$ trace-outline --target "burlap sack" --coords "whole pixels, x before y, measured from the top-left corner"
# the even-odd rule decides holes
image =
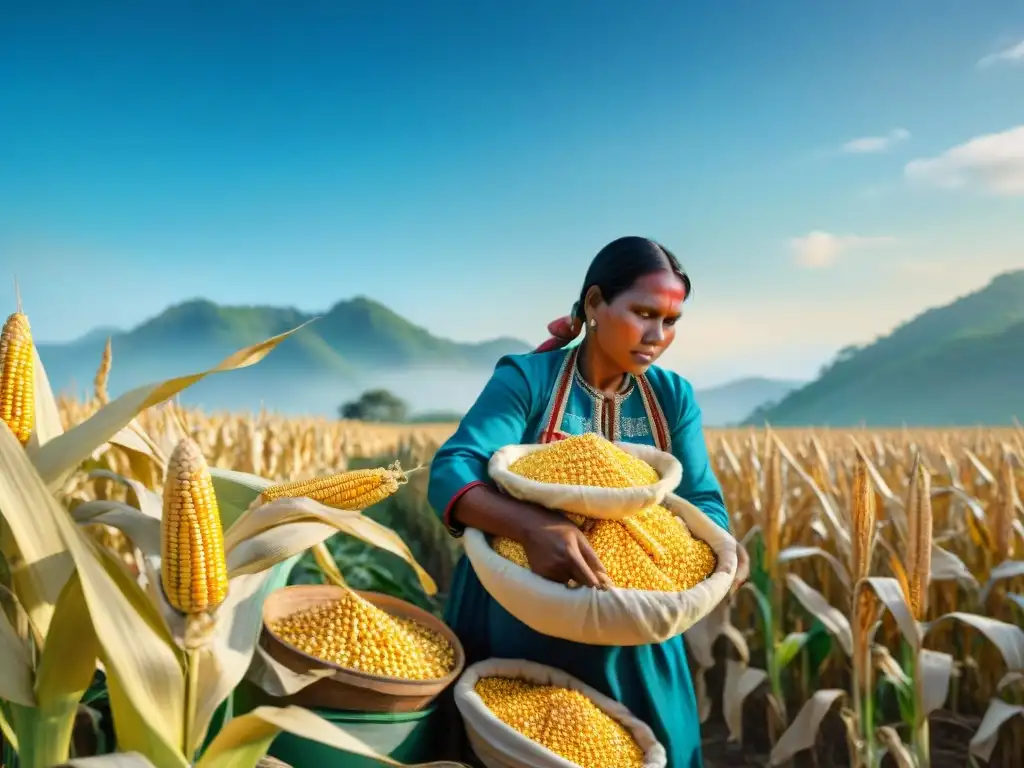
[[[507,611],[535,631],[550,636],[590,645],[629,646],[662,642],[683,633],[713,610],[728,594],[738,571],[737,541],[692,504],[673,494],[661,501],[663,505],[683,520],[695,536],[707,542],[717,554],[717,568],[705,581],[684,592],[639,591],[616,588],[605,591],[587,587],[571,588],[546,579],[504,558],[492,549],[485,535],[477,529],[467,529],[464,538],[465,552],[486,591]]]
[[[496,675],[521,678],[530,682],[557,686],[582,692],[598,707],[627,728],[645,754],[643,768],[665,768],[667,761],[665,749],[657,740],[651,728],[632,715],[625,706],[612,700],[560,670],[524,660],[489,659],[468,667],[457,682],[454,691],[455,703],[464,721],[469,742],[475,754],[487,768],[577,768],[575,765],[517,732],[497,718],[485,705],[473,688],[480,678]]]
[[[536,503],[549,509],[579,514],[587,517],[616,520],[634,514],[647,507],[659,504],[680,485],[683,467],[675,457],[652,446],[617,441],[618,447],[648,463],[659,474],[660,480],[653,485],[635,488],[617,489],[543,483],[512,473],[509,468],[516,460],[535,451],[550,447],[550,444],[509,445],[495,452],[489,462],[489,476],[507,493],[520,500]]]

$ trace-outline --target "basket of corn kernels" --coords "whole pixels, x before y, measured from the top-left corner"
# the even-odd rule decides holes
[[[599,518],[565,510],[553,501],[531,500],[562,512],[584,532],[614,586],[606,591],[554,583],[531,572],[524,548],[518,543],[468,528],[464,540],[466,552],[482,585],[503,608],[537,632],[581,643],[604,645],[640,645],[663,641],[680,634],[711,612],[728,594],[738,569],[737,541],[692,504],[670,492],[656,502],[624,515]],[[658,473],[648,461],[596,435],[582,435],[530,450],[505,467],[509,475],[524,475],[541,488],[548,482],[564,498],[563,488],[575,486],[610,493],[635,485],[651,487]],[[640,446],[657,463],[651,449]]]
[[[299,674],[331,669],[334,673],[315,681],[288,697],[287,703],[313,708],[338,709],[371,712],[410,712],[425,708],[458,677],[466,661],[462,647],[452,630],[430,613],[397,598],[382,594],[357,591],[333,585],[294,585],[273,591],[263,605],[264,630],[260,644],[275,661]]]
[[[660,768],[667,765],[665,750],[648,726],[630,713],[628,709],[560,670],[523,660],[490,659],[468,667],[455,686],[454,699],[464,723],[471,748],[486,768]]]

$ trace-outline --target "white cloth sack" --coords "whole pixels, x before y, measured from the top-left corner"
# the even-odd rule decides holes
[[[646,591],[616,588],[605,591],[588,587],[571,588],[544,578],[504,558],[492,549],[485,535],[477,529],[467,528],[464,537],[465,552],[484,588],[504,609],[535,631],[550,636],[589,645],[630,646],[663,642],[684,632],[707,615],[727,596],[737,574],[737,541],[692,504],[672,493],[661,503],[684,521],[694,536],[708,542],[717,556],[716,569],[706,580],[683,592]]]
[[[508,469],[516,460],[535,451],[552,447],[553,444],[516,444],[507,446],[492,454],[488,468],[490,477],[506,492],[517,499],[535,503],[549,509],[578,514],[592,518],[617,520],[636,513],[650,506],[659,504],[678,487],[682,479],[682,465],[675,457],[652,446],[616,441],[616,446],[649,464],[659,474],[660,480],[652,485],[634,488],[617,489],[547,483],[536,481],[513,473]]]
[[[487,768],[577,768],[579,767],[519,733],[504,723],[488,709],[474,688],[479,679],[492,676],[516,677],[536,684],[551,685],[579,691],[588,697],[597,707],[622,724],[631,734],[644,753],[643,768],[665,768],[667,761],[666,751],[649,726],[638,719],[623,705],[607,697],[561,670],[524,660],[489,659],[467,667],[454,687],[454,700],[465,724],[468,739],[474,752]]]

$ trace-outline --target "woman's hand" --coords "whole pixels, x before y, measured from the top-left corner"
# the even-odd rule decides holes
[[[599,559],[582,531],[570,521],[556,512],[551,518],[528,528],[522,542],[530,565],[530,570],[546,579],[564,584],[573,581],[581,585],[602,589],[610,588],[612,583]]]
[[[564,584],[573,581],[580,585],[606,589],[613,585],[599,559],[581,530],[563,515],[535,504],[518,500],[489,486],[479,485],[467,490],[456,503],[452,511],[453,519],[462,525],[476,528],[489,535],[509,538],[522,544],[526,552],[531,571],[549,580]]]

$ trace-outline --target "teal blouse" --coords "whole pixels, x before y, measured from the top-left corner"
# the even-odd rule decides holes
[[[676,374],[653,365],[642,377],[628,377],[621,391],[610,399],[591,387],[581,376],[577,364],[578,348],[506,356],[499,361],[491,378],[450,439],[439,449],[431,464],[428,495],[431,506],[440,514],[453,535],[460,536],[463,530],[449,515],[456,500],[469,488],[489,482],[487,464],[493,452],[509,444],[551,442],[572,435],[595,431],[612,440],[648,444],[673,454],[683,464],[682,480],[675,493],[694,504],[725,530],[729,530],[728,516],[719,484],[709,462],[700,413],[690,383]],[[469,664],[488,658],[523,658],[564,670],[623,704],[652,727],[668,754],[668,768],[696,768],[702,765],[698,713],[682,637],[649,646],[614,647],[582,645],[538,634],[503,610],[482,587],[465,557],[457,564],[444,618],[463,643]]]

